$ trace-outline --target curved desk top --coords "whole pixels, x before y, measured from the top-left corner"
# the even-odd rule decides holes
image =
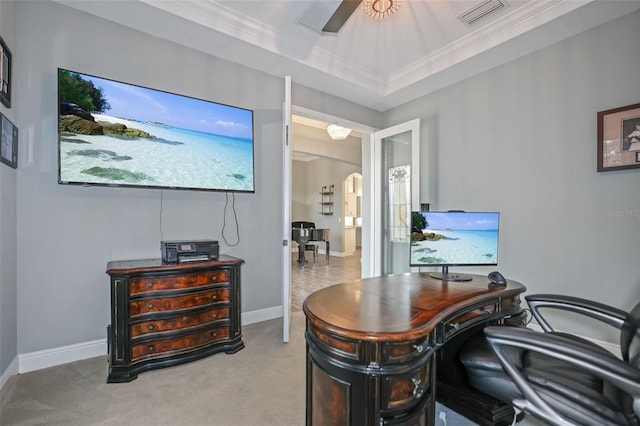
[[[352,339],[370,341],[394,340],[394,335],[403,339],[420,337],[430,332],[440,321],[465,309],[492,299],[499,298],[513,297],[525,291],[526,287],[518,282],[509,279],[506,287],[490,286],[488,278],[482,275],[472,275],[472,281],[462,282],[443,281],[431,278],[428,273],[408,273],[357,280],[343,283],[322,289],[308,296],[303,305],[303,310],[310,323],[339,336]]]

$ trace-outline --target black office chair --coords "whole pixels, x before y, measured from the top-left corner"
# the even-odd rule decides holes
[[[482,392],[488,394],[552,425],[640,425],[640,302],[629,313],[603,304],[574,297],[554,295],[532,295],[525,297],[533,315],[544,331],[540,333],[524,327],[498,326],[489,326],[465,343],[460,353],[460,360],[466,368],[469,383]],[[620,358],[592,342],[571,334],[555,331],[538,310],[542,308],[560,309],[584,315],[620,330]]]

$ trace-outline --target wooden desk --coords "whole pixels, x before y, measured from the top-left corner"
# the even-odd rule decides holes
[[[486,276],[474,275],[470,282],[449,282],[432,279],[424,272],[371,278],[343,283],[320,290],[310,295],[302,305],[306,318],[307,370],[306,422],[308,426],[345,425],[434,425],[437,388],[436,357],[445,361],[438,369],[455,368],[452,354],[442,357],[435,355],[446,350],[446,345],[458,346],[451,343],[489,324],[521,323],[523,319],[520,296],[526,289],[521,283],[509,280],[507,287],[490,287]]]

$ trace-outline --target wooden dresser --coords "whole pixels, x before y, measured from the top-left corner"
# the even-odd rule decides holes
[[[468,333],[475,332],[490,324],[521,324],[525,316],[520,305],[520,295],[527,289],[521,284],[509,279],[507,287],[492,287],[485,276],[474,275],[471,282],[450,282],[431,279],[428,274],[412,273],[355,280],[325,288],[312,294],[305,300],[303,307],[306,319],[307,365],[306,426],[374,426],[389,425],[418,426],[435,424],[435,399],[458,408],[441,397],[440,381],[444,381],[443,388],[449,385],[458,393],[448,400],[459,401],[461,395],[474,395],[465,399],[466,417],[488,414],[489,420],[477,419],[479,424],[496,424],[513,418],[513,410],[508,406],[494,406],[495,400],[487,401],[467,386],[465,380],[458,381],[456,349]]]
[[[218,352],[235,353],[243,348],[240,313],[240,269],[243,259],[222,255],[217,260],[177,264],[163,263],[161,259],[114,261],[108,263],[106,273],[110,275],[111,291],[111,323],[108,327],[109,370],[107,382],[112,383],[133,381],[140,372],[172,366],[192,361]]]

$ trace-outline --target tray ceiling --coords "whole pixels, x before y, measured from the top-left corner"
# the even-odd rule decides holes
[[[386,110],[542,48],[640,8],[640,0],[593,1],[589,0],[490,0],[504,4],[470,25],[459,18],[487,0],[403,0],[398,13],[375,22],[359,6],[337,34],[324,34],[312,28],[314,21],[323,21],[323,13],[329,13],[338,7],[340,0],[57,0],[62,4],[177,43],[277,76],[291,75],[294,82],[382,111]]]

